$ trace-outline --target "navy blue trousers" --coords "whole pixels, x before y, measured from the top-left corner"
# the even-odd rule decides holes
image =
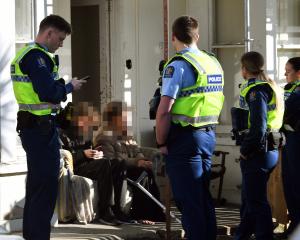
[[[234,238],[236,240],[246,240],[254,233],[257,240],[273,240],[273,227],[271,209],[267,197],[267,184],[270,174],[276,165],[278,160],[278,151],[274,150],[266,153],[258,153],[245,160],[241,160],[240,164],[242,175],[242,191],[241,195],[242,199],[242,203],[240,211],[241,221]]]
[[[21,130],[20,135],[23,147],[26,152],[27,158],[27,164],[28,170],[26,182],[26,192],[23,222],[23,235],[26,240],[46,240],[50,239],[50,235],[51,227],[50,222],[54,211],[57,195],[58,186],[59,166],[60,152],[59,154],[60,145],[56,128],[53,123],[48,129],[38,125],[34,128]]]
[[[283,149],[282,160],[282,175],[284,191],[286,201],[289,214],[290,223],[288,231],[291,232],[300,224],[300,157],[299,153],[300,145],[300,132],[290,132],[286,134],[286,144]]]
[[[214,131],[184,129],[180,127],[174,127],[172,124],[168,140],[168,154],[166,157],[166,169],[171,183],[174,199],[178,208],[182,214],[182,224],[188,240],[216,240],[216,223],[215,212],[212,199],[209,190],[209,184],[211,165],[211,159],[215,146],[215,135]]]

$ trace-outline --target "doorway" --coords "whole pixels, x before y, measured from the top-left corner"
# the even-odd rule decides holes
[[[72,76],[80,78],[88,75],[90,77],[79,92],[73,92],[73,102],[75,103],[84,101],[92,103],[96,108],[100,109],[101,104],[100,95],[100,49],[99,6],[97,5],[91,5],[87,6],[71,6],[72,40]]]

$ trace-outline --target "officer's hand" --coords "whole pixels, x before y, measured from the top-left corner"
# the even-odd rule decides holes
[[[168,155],[168,150],[166,146],[163,146],[159,148],[160,152],[164,155]]]
[[[71,83],[73,86],[73,88],[75,91],[80,89],[82,85],[82,84],[87,82],[86,80],[78,79],[76,77],[71,79]]]

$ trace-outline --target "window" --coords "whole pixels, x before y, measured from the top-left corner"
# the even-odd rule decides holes
[[[53,0],[46,0],[46,14],[47,16],[53,14]]]
[[[53,14],[53,0],[15,0],[15,18],[16,40],[16,50],[22,48],[26,43],[33,42],[39,28],[39,24],[45,16]]]
[[[34,4],[33,0],[15,0],[15,19],[16,39],[16,43],[20,44],[29,42],[33,41],[34,37],[34,10],[33,8]]]
[[[278,21],[277,44],[277,51],[278,59],[277,63],[278,67],[278,78],[282,86],[286,83],[284,73],[285,71],[285,65],[288,59],[292,57],[299,56],[300,54],[300,18],[299,16],[300,0],[279,0],[278,3]]]

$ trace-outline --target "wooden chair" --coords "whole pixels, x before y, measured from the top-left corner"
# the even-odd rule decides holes
[[[211,180],[219,178],[218,195],[217,193],[216,205],[223,205],[225,201],[226,200],[221,198],[223,185],[224,175],[226,171],[225,161],[226,159],[226,155],[230,154],[228,153],[230,152],[220,151],[214,151],[214,155],[217,157],[221,157],[221,162],[218,164],[212,164],[211,171]]]

